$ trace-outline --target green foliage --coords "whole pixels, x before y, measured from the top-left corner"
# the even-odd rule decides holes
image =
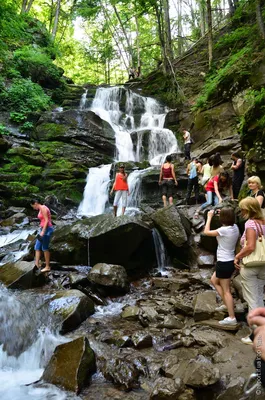
[[[37,111],[44,110],[48,109],[51,103],[49,96],[45,94],[42,88],[38,84],[34,83],[29,79],[15,79],[9,88],[4,91],[0,92],[0,104],[7,106],[12,109],[18,112],[22,113],[26,113],[32,111]]]
[[[31,131],[34,127],[33,123],[28,121],[26,121],[19,129],[20,132],[23,133]]]
[[[256,27],[252,25],[253,26],[249,26],[245,25],[243,26],[238,28],[231,32],[226,33],[225,35],[221,36],[217,43],[215,45],[215,49],[219,49],[223,48],[228,49],[226,48],[237,46],[239,42],[246,43],[246,41],[249,41],[252,36],[256,31]]]
[[[227,97],[227,98],[231,97],[235,94],[240,82],[246,81],[246,77],[250,75],[251,73],[249,66],[250,58],[252,54],[252,47],[244,47],[244,48],[235,53],[236,54],[231,55],[228,61],[223,62],[223,66],[219,69],[215,71],[207,77],[205,86],[204,87],[202,93],[198,98],[194,109],[202,108],[206,106],[209,101],[215,96],[219,95],[223,98]]]
[[[24,113],[16,112],[11,112],[10,115],[10,120],[15,122],[17,123],[21,123],[26,120],[27,117],[26,116]]]
[[[9,135],[9,132],[5,125],[1,124],[0,125],[0,135]]]
[[[61,82],[60,77],[61,79],[62,72],[59,68],[54,65],[50,57],[46,54],[39,48],[34,47],[30,46],[26,46],[21,49],[15,51],[14,56],[14,61],[17,69],[25,79],[30,77],[33,82],[39,83],[44,86],[49,87],[60,86]]]

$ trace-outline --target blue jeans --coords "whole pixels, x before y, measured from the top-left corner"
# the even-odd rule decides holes
[[[37,239],[35,245],[34,250],[41,251],[48,251],[49,249],[49,245],[51,237],[53,233],[54,229],[53,227],[48,227],[47,226],[46,231],[41,241]]]
[[[216,196],[215,192],[208,191],[206,192],[207,200],[206,202],[202,204],[201,209],[203,209],[210,205],[212,205],[213,197],[214,195],[214,204],[217,205],[219,201],[217,196]]]

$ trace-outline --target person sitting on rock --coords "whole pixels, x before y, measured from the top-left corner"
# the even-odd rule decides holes
[[[35,269],[39,270],[40,266],[39,267],[41,256],[41,252],[44,252],[45,264],[46,264],[44,269],[41,269],[41,273],[45,273],[50,271],[50,257],[49,246],[50,240],[54,230],[52,225],[50,209],[46,206],[42,204],[39,200],[35,199],[30,202],[33,209],[39,211],[38,216],[40,220],[40,226],[41,228],[36,241],[34,249],[35,251]]]
[[[178,181],[177,183],[174,167],[174,164],[172,163],[172,159],[171,155],[167,155],[166,158],[165,163],[163,163],[160,170],[159,185],[161,185],[162,189],[162,198],[164,206],[165,207],[166,207],[168,203],[167,202],[168,200],[170,205],[173,204],[173,197],[174,185],[178,185]]]
[[[127,205],[128,199],[129,189],[127,181],[128,176],[126,172],[125,171],[125,166],[120,164],[119,168],[119,172],[117,173],[116,174],[114,183],[110,193],[112,195],[113,191],[116,191],[113,205],[114,207],[114,214],[115,218],[117,215],[117,211],[119,202],[122,197],[122,216],[123,214],[124,216]]]
[[[215,230],[210,230],[211,221],[214,215],[214,210],[209,211],[207,215],[207,219],[204,231],[204,234],[208,236],[216,237],[218,244],[216,270],[211,278],[211,282],[221,297],[224,304],[216,309],[218,311],[228,310],[228,316],[219,322],[220,325],[236,325],[237,321],[235,317],[233,298],[231,294],[230,287],[231,277],[235,270],[234,260],[235,254],[235,249],[240,235],[239,230],[235,222],[235,215],[234,210],[230,207],[225,207],[221,209],[219,216],[222,227]]]

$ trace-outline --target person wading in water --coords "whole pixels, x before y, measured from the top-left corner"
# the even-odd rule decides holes
[[[124,165],[120,165],[119,168],[119,172],[117,173],[116,174],[114,183],[110,193],[112,195],[114,190],[115,191],[116,191],[113,205],[114,207],[114,214],[115,218],[117,215],[117,211],[119,202],[122,197],[122,215],[124,215],[127,205],[128,199],[129,189],[127,181],[128,176],[126,172],[125,174],[125,169]]]

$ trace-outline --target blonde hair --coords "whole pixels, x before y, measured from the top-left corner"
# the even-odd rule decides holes
[[[262,189],[262,186],[260,178],[257,176],[253,176],[249,178],[248,178],[247,182],[250,183],[257,183],[259,189]]]
[[[245,211],[247,219],[251,219],[264,220],[263,215],[261,207],[257,199],[252,197],[248,197],[240,201],[239,205],[240,209]]]

